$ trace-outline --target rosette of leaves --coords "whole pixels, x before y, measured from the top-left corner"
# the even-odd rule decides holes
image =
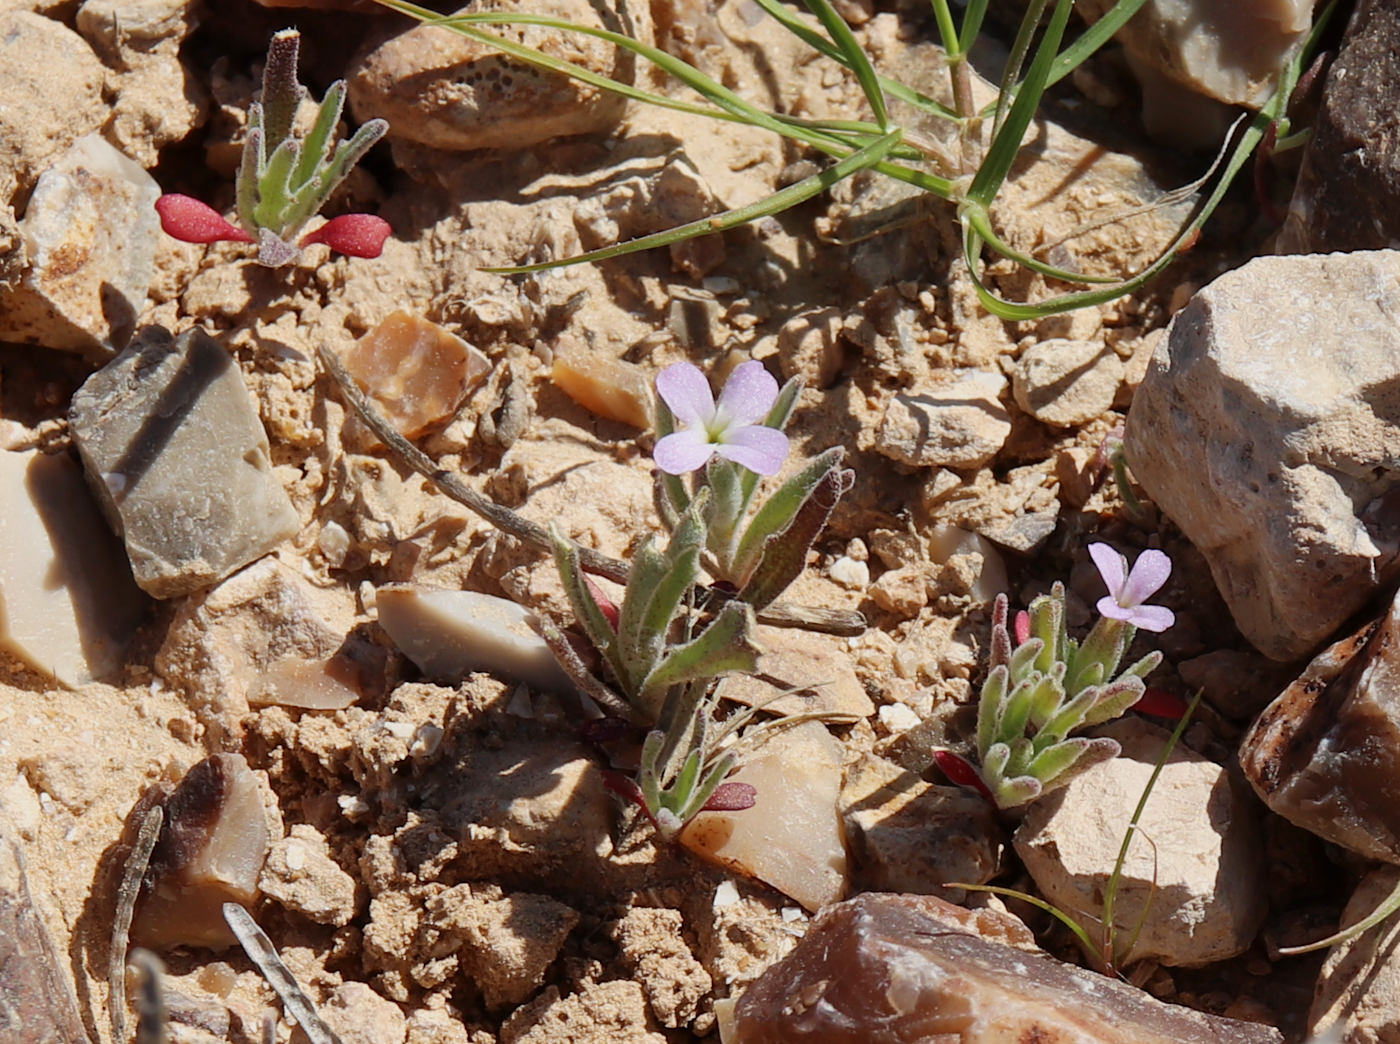
[[[1018,642],[1013,649],[1006,595],[998,596],[994,608],[989,672],[982,686],[978,712],[977,741],[981,778],[999,809],[1016,808],[1062,786],[1093,765],[1116,756],[1120,749],[1116,740],[1072,735],[1117,717],[1138,702],[1145,690],[1144,678],[1161,662],[1162,652],[1154,650],[1120,673],[1117,668],[1136,629],[1130,624],[1103,618],[1081,645],[1067,635],[1064,585],[1056,582],[1050,594],[1036,598],[1018,624]]]
[[[709,573],[738,592],[735,597],[759,610],[777,598],[805,567],[807,554],[822,531],[841,496],[851,488],[855,473],[841,467],[845,450],[834,446],[809,461],[753,510],[761,475],[716,453],[699,472],[687,477],[658,472],[658,509],[668,529],[678,530],[681,518],[698,507],[703,521],[704,566]],[[762,425],[782,431],[791,417],[802,382],[795,377],[781,388]],[[658,395],[656,425],[658,440],[677,430],[676,418],[662,397]]]

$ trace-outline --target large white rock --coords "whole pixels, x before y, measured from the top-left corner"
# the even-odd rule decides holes
[[[1255,819],[1244,795],[1236,791],[1225,768],[1180,745],[1174,749],[1155,784],[1126,857],[1114,907],[1118,946],[1126,943],[1141,920],[1142,928],[1129,954],[1118,953],[1119,965],[1149,957],[1172,966],[1199,966],[1240,954],[1250,945],[1266,913],[1262,877],[1262,848]],[[1096,919],[1125,834],[1169,733],[1140,719],[1126,717],[1095,732],[1118,740],[1123,755],[1091,768],[1062,789],[1033,804],[1013,839],[1014,846],[1045,898],[1079,919],[1092,939],[1101,943],[1103,932]]]
[[[1400,251],[1258,258],[1210,283],[1175,317],[1135,397],[1124,434],[1128,461],[1146,492],[1202,552],[1241,632],[1265,655],[1283,661],[1310,653],[1384,585],[1395,571],[1400,529],[1392,493],[1400,469]]]

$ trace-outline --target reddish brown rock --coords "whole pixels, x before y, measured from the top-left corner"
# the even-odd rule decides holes
[[[761,976],[738,1001],[728,1044],[867,1044],[1005,1044],[1030,1040],[1044,1044],[1279,1044],[1283,1037],[1271,1027],[1212,1016],[1159,1001],[1125,983],[1019,948],[1029,942],[1029,932],[1015,919],[989,911],[966,911],[936,898],[869,893],[824,910],[792,953]]]
[[[1368,857],[1400,864],[1400,601],[1395,600],[1384,618],[1321,652],[1303,673],[1259,715],[1242,742],[1239,760],[1254,789],[1272,810],[1304,829]]]

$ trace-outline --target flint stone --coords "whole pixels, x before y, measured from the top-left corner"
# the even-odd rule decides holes
[[[1367,857],[1400,864],[1400,601],[1397,597],[1384,618],[1326,649],[1258,716],[1241,743],[1239,760],[1249,781],[1269,808],[1294,824]]]
[[[511,600],[476,592],[420,588],[410,585],[389,585],[376,589],[376,605],[380,625],[398,647],[431,680],[455,686],[470,672],[485,671],[548,691],[572,694],[575,687],[536,628],[536,615]]]
[[[361,121],[377,116],[389,120],[389,137],[449,151],[466,151],[486,148],[523,149],[554,137],[607,131],[618,123],[627,105],[624,97],[554,72],[535,69],[492,48],[440,27],[419,26],[387,40],[360,59],[347,80],[351,109]],[[545,26],[493,26],[498,35],[627,84],[633,82],[636,65],[634,55],[601,41]],[[613,10],[581,0],[548,0],[524,5],[515,0],[487,0],[468,9],[473,13],[519,11],[555,16],[571,22],[650,37],[650,22],[642,26]],[[635,12],[635,4],[619,10]]]
[[[157,598],[171,598],[211,585],[268,552],[297,532],[300,520],[272,468],[269,445],[253,399],[227,352],[205,332],[195,328],[175,339],[161,327],[147,327],[130,347],[91,376],[74,396],[69,416],[73,437],[108,516],[123,535],[138,585]]]
[[[19,832],[0,806],[0,1011],[3,1015],[6,1035],[29,1044],[71,1044],[88,1041],[71,981],[64,970],[65,964],[28,887],[25,860],[19,843]]]
[[[1360,0],[1324,84],[1321,105],[1313,123],[1286,221],[1276,245],[1279,253],[1320,253],[1391,248],[1400,242],[1400,8],[1389,0]]]
[[[1397,1039],[1400,1034],[1400,921],[1392,917],[1356,938],[1332,947],[1320,972],[1308,1018],[1309,1040],[1333,1040],[1343,1044],[1370,1044]],[[1361,880],[1340,918],[1343,925],[1355,924],[1370,914],[1400,886],[1400,868],[1389,866],[1377,869]]]
[[[1120,927],[1142,925],[1133,948],[1121,963],[1151,958],[1172,966],[1198,966],[1237,955],[1249,947],[1266,914],[1259,831],[1246,794],[1236,790],[1224,768],[1178,744],[1156,781],[1124,864],[1117,895],[1115,919]],[[1125,718],[1100,728],[1093,734],[1113,738],[1122,745],[1122,755],[1088,769],[1062,789],[1031,805],[1012,842],[1043,895],[1062,910],[1097,913],[1134,811],[1170,735],[1140,718]],[[1102,931],[1091,918],[1083,924],[1093,939]]]
[[[921,467],[977,468],[989,462],[1001,448],[1011,431],[1011,416],[999,398],[1008,383],[1000,374],[976,369],[954,369],[942,378],[894,396],[888,404],[876,437],[876,451],[900,463]]]
[[[1123,364],[1116,354],[1100,341],[1052,339],[1034,344],[1019,357],[1012,375],[1013,394],[1018,406],[1044,424],[1062,428],[1088,423],[1110,409],[1123,376]]]
[[[106,357],[128,344],[155,272],[155,256],[161,227],[153,206],[161,191],[151,176],[95,133],[79,139],[39,178],[21,225],[30,264],[19,284],[0,297],[0,338]]]
[[[1367,253],[1258,258],[1210,283],[1174,318],[1149,367],[1127,420],[1124,446],[1135,475],[1148,494],[1203,554],[1242,634],[1268,658],[1285,661],[1309,654],[1395,574],[1400,537],[1392,494],[1400,474],[1394,447],[1400,442],[1400,393],[1395,360],[1400,357],[1400,251]]]
[[[1218,1017],[1163,1003],[1123,982],[1030,951],[1031,934],[1014,918],[988,910],[966,911],[937,898],[868,893],[821,912],[792,953],[756,979],[736,1005],[728,1044],[867,1044],[927,1044],[933,1040],[961,1044],[1005,1044],[1010,1041],[1052,1041],[1056,1044],[1281,1044],[1283,1037],[1271,1027]]]
[[[118,673],[126,646],[141,621],[150,600],[137,588],[120,543],[102,518],[77,461],[70,454],[50,455],[34,451],[0,453],[0,602],[0,646],[71,688]]]

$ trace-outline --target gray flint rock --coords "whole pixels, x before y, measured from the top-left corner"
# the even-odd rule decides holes
[[[269,551],[298,531],[299,519],[272,469],[269,445],[252,396],[227,352],[203,330],[193,329],[176,339],[160,327],[147,327],[128,348],[86,381],[73,398],[69,416],[73,437],[108,517],[124,538],[138,585],[157,598],[175,597],[212,584]]]

